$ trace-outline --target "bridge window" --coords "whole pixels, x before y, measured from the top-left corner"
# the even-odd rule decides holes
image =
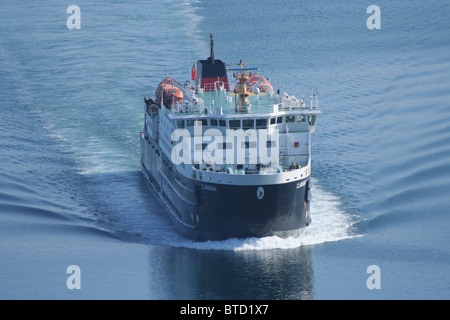
[[[198,125],[207,126],[207,119],[201,119],[201,121],[197,120],[196,122],[195,120],[195,125],[200,126]]]
[[[297,115],[297,122],[305,122],[305,118],[304,115]]]
[[[252,119],[246,119],[242,121],[243,123],[243,129],[245,130],[250,129],[254,129],[254,120]]]
[[[295,122],[295,116],[286,116],[285,118],[285,122]]]
[[[217,144],[217,149],[220,150],[228,149],[232,149],[233,147],[232,143],[228,142],[224,142],[221,144]]]
[[[257,143],[254,141],[246,141],[241,143],[241,148],[244,148],[245,146],[246,149],[251,148],[255,148],[257,147]]]
[[[185,125],[184,120],[177,120],[177,127],[180,128],[185,128]]]
[[[208,144],[207,143],[203,143],[201,144],[197,144],[195,145],[195,149],[196,151],[205,150],[207,148]]]
[[[230,129],[239,129],[240,127],[240,120],[229,120],[229,125]]]
[[[267,119],[256,119],[256,129],[266,129],[267,127]]]

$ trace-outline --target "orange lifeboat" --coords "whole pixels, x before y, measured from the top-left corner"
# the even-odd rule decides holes
[[[158,103],[162,101],[164,105],[168,108],[170,108],[176,104],[182,102],[184,98],[183,93],[179,87],[179,84],[175,81],[170,76],[166,76],[159,84],[156,91],[156,99]]]
[[[260,91],[261,92],[266,92],[270,94],[272,94],[274,91],[273,87],[267,79],[260,75],[255,72],[249,79],[248,81],[252,87],[253,86],[257,85],[256,86]]]

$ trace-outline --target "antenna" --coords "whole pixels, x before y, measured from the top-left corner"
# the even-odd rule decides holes
[[[213,35],[211,31],[210,34],[210,55],[211,63],[214,64],[215,57],[214,56],[214,44]]]
[[[188,35],[188,67],[189,69],[187,70],[191,69],[190,65],[191,61],[191,51],[190,42],[190,38]],[[189,79],[189,88],[191,85],[191,79]]]

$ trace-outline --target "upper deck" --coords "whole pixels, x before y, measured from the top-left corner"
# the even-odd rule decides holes
[[[207,91],[199,90],[198,94],[192,88],[183,88],[185,98],[182,103],[175,104],[170,108],[166,108],[163,104],[161,107],[163,112],[174,124],[178,128],[185,128],[192,131],[196,121],[200,121],[204,129],[214,127],[220,130],[233,129],[241,129],[245,130],[252,129],[277,129],[281,133],[286,132],[315,132],[316,118],[321,113],[318,107],[318,98],[316,94],[312,95],[307,103],[301,99],[286,94],[270,93],[265,92],[259,93],[250,92],[248,96],[249,107],[244,111],[237,110],[237,95],[234,90],[228,91],[217,85],[217,90]]]
[[[318,107],[318,98],[317,94],[313,94],[308,101],[291,96],[285,93],[281,94],[277,93],[257,92],[249,92],[247,97],[248,101],[248,105],[244,108],[238,104],[239,94],[234,93],[233,87],[229,92],[223,87],[218,86],[216,90],[211,91],[197,90],[190,88],[183,88],[185,99],[180,103],[176,103],[172,107],[167,109],[172,115],[178,118],[195,118],[208,115],[243,118],[253,118],[263,115],[271,115],[279,113],[290,114],[317,114],[321,113]]]

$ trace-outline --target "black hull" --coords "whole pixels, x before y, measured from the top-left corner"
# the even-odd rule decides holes
[[[263,186],[264,196],[261,200],[257,196],[259,186],[243,186],[215,185],[217,192],[213,192],[205,190],[200,191],[201,203],[199,207],[200,216],[199,233],[196,238],[201,240],[212,239],[218,240],[237,237],[260,237],[274,235],[286,236],[298,233],[299,229],[303,228],[308,224],[306,214],[309,205],[304,201],[306,186],[297,188],[298,181],[286,184]]]
[[[187,178],[177,173],[175,166],[160,151],[155,143],[143,139],[143,144],[151,147],[147,152],[152,152],[151,162],[143,156],[142,163],[142,170],[157,194],[166,205],[168,216],[177,231],[184,236],[198,241],[217,240],[223,240],[231,238],[263,237],[272,235],[285,236],[296,235],[309,224],[309,192],[310,184],[309,177],[304,179],[281,184],[267,185],[235,185],[215,184],[191,178]]]

